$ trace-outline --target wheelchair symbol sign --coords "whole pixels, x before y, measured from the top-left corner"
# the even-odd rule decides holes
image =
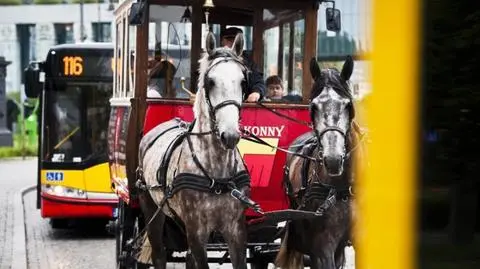
[[[51,181],[60,182],[64,180],[64,177],[63,172],[47,172],[46,175],[46,179],[47,181]]]

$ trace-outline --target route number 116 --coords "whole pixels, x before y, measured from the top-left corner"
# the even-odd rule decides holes
[[[69,76],[78,76],[82,75],[83,71],[83,61],[82,57],[76,56],[65,56],[64,58],[63,56],[64,70],[64,75]]]

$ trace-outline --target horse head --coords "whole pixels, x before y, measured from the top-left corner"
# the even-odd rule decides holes
[[[208,120],[210,123],[210,128],[216,135],[227,149],[231,149],[235,148],[240,139],[239,124],[242,99],[243,99],[243,90],[246,86],[247,74],[247,69],[243,62],[242,56],[244,43],[243,34],[237,35],[233,44],[232,48],[220,47],[215,49],[215,39],[213,34],[209,31],[206,41],[206,52],[199,62],[200,66],[198,83],[199,95],[197,93],[194,108],[196,120]]]
[[[352,58],[348,56],[342,68],[341,72],[335,69],[325,69],[321,70],[315,59],[311,59],[310,70],[314,82],[310,98],[310,113],[314,128],[315,133],[322,149],[322,157],[327,173],[331,176],[338,176],[342,174],[344,161],[347,155],[347,145],[349,142],[348,136],[354,115],[353,98],[348,83],[353,71],[354,62]]]

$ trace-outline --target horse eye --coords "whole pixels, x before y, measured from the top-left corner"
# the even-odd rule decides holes
[[[215,81],[213,79],[209,78],[208,79],[207,84],[208,82],[208,88],[213,88],[215,85]]]

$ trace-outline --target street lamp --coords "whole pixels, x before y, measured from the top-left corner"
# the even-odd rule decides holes
[[[84,0],[80,0],[80,41],[82,42],[86,40],[85,30],[84,27]]]
[[[115,7],[112,1],[114,0],[109,0],[109,3],[107,11],[114,11]]]

